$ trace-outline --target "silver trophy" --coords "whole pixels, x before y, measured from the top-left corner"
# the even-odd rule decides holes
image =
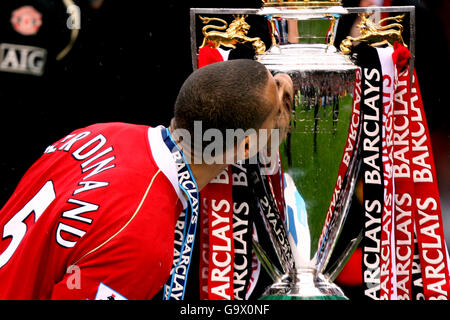
[[[280,150],[284,171],[285,225],[294,264],[293,268],[282,266],[282,271],[277,270],[257,242],[253,244],[274,279],[274,283],[263,294],[263,299],[346,299],[344,293],[333,282],[362,238],[362,225],[357,226],[342,240],[341,235],[350,207],[359,172],[360,159],[358,152],[360,125],[353,126],[358,115],[352,112],[356,67],[345,53],[349,53],[350,41],[381,41],[391,34],[398,37],[398,30],[385,31],[388,27],[382,27],[368,17],[374,13],[388,10],[392,12],[409,11],[411,28],[414,24],[414,11],[409,8],[394,7],[388,8],[353,8],[352,13],[361,13],[361,36],[357,38],[348,37],[341,43],[339,52],[333,45],[335,34],[340,17],[350,12],[337,1],[267,1],[260,13],[268,19],[271,25],[273,45],[264,53],[256,57],[273,73],[283,72],[291,76],[296,94],[290,131]],[[329,266],[330,259],[339,240],[341,241],[340,252],[333,257],[333,265]],[[346,158],[350,140],[353,139],[351,156]],[[275,238],[271,236],[273,246],[278,246]],[[414,44],[410,39],[410,48],[414,49]]]
[[[278,43],[257,58],[273,73],[283,72],[290,75],[294,84],[295,99],[290,131],[280,150],[285,176],[285,185],[284,196],[286,204],[285,219],[286,230],[296,267],[289,270],[283,270],[281,276],[277,275],[275,283],[269,287],[263,295],[263,299],[347,299],[341,289],[332,282],[335,272],[331,275],[323,273],[342,229],[350,204],[358,172],[356,157],[352,157],[345,173],[342,186],[336,195],[334,190],[346,142],[352,114],[352,97],[356,66],[333,46],[334,36],[340,17],[346,10],[336,2],[320,2],[312,6],[306,2],[294,3],[269,3],[262,10],[272,26],[273,36]],[[341,268],[358,241],[355,238],[335,269]],[[330,223],[324,225],[327,212],[332,218]],[[330,201],[335,201],[336,205],[330,210]]]
[[[191,9],[191,37],[193,67],[197,69],[197,55],[199,44],[197,40],[196,24],[199,16],[203,23],[211,21],[203,17],[210,15],[232,15],[236,18],[231,24],[240,22],[243,28],[224,28],[219,33],[216,28],[202,27],[203,36],[215,45],[234,48],[237,43],[251,44],[257,54],[256,59],[267,67],[273,74],[286,73],[293,79],[295,93],[293,114],[287,139],[280,146],[281,161],[284,173],[284,212],[277,212],[276,200],[264,175],[258,170],[254,170],[253,183],[259,198],[262,214],[278,263],[274,263],[261,245],[254,240],[253,247],[262,264],[274,281],[266,290],[261,298],[290,300],[313,299],[317,300],[347,299],[342,290],[333,282],[362,238],[361,230],[356,230],[353,237],[345,240],[337,257],[333,255],[333,265],[329,265],[330,259],[342,232],[349,210],[359,171],[358,149],[359,134],[355,137],[353,154],[343,172],[339,172],[349,134],[352,118],[353,94],[357,66],[334,46],[334,36],[341,16],[350,13],[385,11],[394,12],[405,11],[414,12],[410,7],[372,8],[343,8],[338,0],[320,1],[306,1],[265,1],[261,9]],[[247,36],[250,25],[245,23],[246,15],[264,16],[270,28],[271,45],[266,48],[260,38]],[[225,20],[215,18],[222,24],[226,24]],[[414,44],[410,42],[410,49],[414,50]],[[339,189],[335,188],[339,178]],[[263,212],[270,211],[270,217]],[[415,17],[411,13],[410,22]],[[232,29],[238,33],[227,32]]]

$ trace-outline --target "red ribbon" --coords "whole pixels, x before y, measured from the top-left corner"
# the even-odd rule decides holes
[[[200,264],[200,285],[201,299],[216,300],[234,300],[234,294],[233,278],[234,262],[233,220],[232,184],[230,178],[231,172],[229,167],[223,171],[204,188],[201,193],[203,207],[201,211],[202,226],[200,242],[201,257]],[[206,281],[206,268],[208,271]],[[207,284],[207,295],[206,292],[206,282]]]
[[[394,97],[394,165],[395,195],[394,199],[395,207],[395,242],[394,247],[396,255],[397,298],[403,300],[412,300],[411,289],[412,270],[414,251],[414,221],[415,209],[412,198],[414,191],[414,184],[411,178],[410,159],[412,158],[411,153],[411,147],[410,114],[409,106],[410,98],[410,82],[409,69],[407,68],[399,74]]]
[[[414,204],[417,208],[417,213],[415,217],[422,272],[425,299],[448,299],[450,291],[450,279],[448,270],[447,257],[441,212],[441,208],[433,155],[431,147],[430,138],[418,82],[414,71],[413,83],[411,94],[411,118],[410,120],[412,160],[411,166],[414,185]]]
[[[408,50],[396,42],[393,59],[397,64],[399,70],[405,70],[400,73],[395,96],[394,145],[394,155],[395,197],[396,243],[397,297],[401,299],[411,299],[412,262],[414,249],[414,225],[416,230],[425,299],[448,299],[450,291],[450,280],[444,235],[439,194],[430,137],[419,87],[415,72],[411,90],[409,69],[406,64],[410,55]]]
[[[208,300],[208,291],[209,259],[209,233],[208,204],[209,194],[208,189],[209,189],[208,185],[202,189],[200,196],[201,201],[200,218],[200,253],[199,272],[200,294],[200,300]]]

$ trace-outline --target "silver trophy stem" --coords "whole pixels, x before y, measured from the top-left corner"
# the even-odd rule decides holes
[[[331,282],[321,274],[318,274],[314,268],[300,268],[293,272],[286,274],[281,277],[264,292],[262,299],[265,300],[288,300],[346,300],[347,298],[340,288]]]

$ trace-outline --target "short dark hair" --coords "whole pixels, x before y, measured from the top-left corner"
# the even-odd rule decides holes
[[[270,112],[271,107],[264,95],[264,91],[268,83],[268,71],[261,63],[249,59],[238,59],[210,64],[193,72],[183,84],[176,99],[174,112],[175,120],[175,128],[187,129],[193,135],[194,121],[202,121],[203,131],[214,127],[224,134],[226,129],[241,129],[246,130],[251,128],[259,129]]]

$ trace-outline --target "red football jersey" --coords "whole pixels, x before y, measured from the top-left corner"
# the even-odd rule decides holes
[[[121,123],[95,124],[75,131],[47,148],[42,156],[24,175],[12,196],[0,212],[0,299],[150,299],[161,289],[168,277],[172,265],[175,222],[186,203],[177,184],[176,166],[161,136],[161,129]]]

